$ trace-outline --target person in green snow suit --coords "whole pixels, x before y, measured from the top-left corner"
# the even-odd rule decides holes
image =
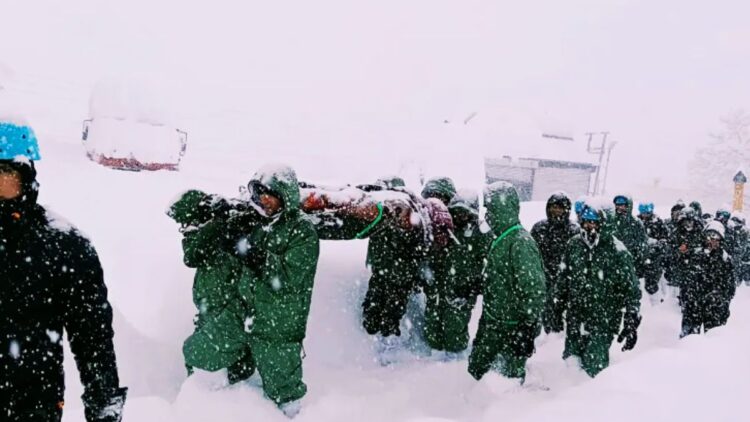
[[[367,228],[365,232],[361,232],[358,238],[369,238],[366,264],[370,267],[371,273],[366,294],[362,304],[363,314],[363,325],[368,334],[386,337],[401,335],[400,322],[405,313],[410,296],[421,279],[422,267],[427,251],[424,235],[424,227],[412,225],[409,215],[415,211],[408,208],[391,209],[387,206],[387,216]],[[385,190],[391,190],[413,195],[404,188],[403,180],[396,178],[388,180],[381,180],[377,183]]]
[[[555,302],[566,323],[566,338],[563,359],[573,356],[579,358],[583,370],[592,378],[609,365],[609,350],[615,335],[619,342],[625,341],[623,351],[633,349],[637,341],[637,329],[640,323],[640,303],[641,293],[631,255],[623,244],[613,236],[610,217],[600,210],[587,205],[582,214],[582,232],[570,240],[562,265],[563,269],[555,293]],[[620,331],[624,310],[624,328]]]
[[[633,201],[629,196],[619,195],[614,198],[615,212],[614,224],[613,228],[615,237],[625,245],[632,256],[636,272],[637,277],[644,277],[646,270],[646,261],[648,257],[648,238],[644,224],[633,216]]]
[[[300,190],[295,172],[289,166],[260,170],[247,185],[250,201],[264,218],[262,224],[249,227],[248,232],[237,244],[238,256],[243,258],[252,275],[239,284],[239,291],[245,305],[245,329],[249,332],[251,360],[256,365],[262,379],[265,394],[287,413],[286,409],[298,408],[295,404],[306,394],[307,388],[302,379],[302,352],[319,254],[319,238],[312,224],[300,210]]]
[[[369,200],[353,195],[349,203],[329,199],[327,191],[312,186],[302,204],[302,210],[310,215],[322,240],[368,239],[367,264],[371,271],[367,292],[362,303],[362,325],[370,335],[380,335],[383,339],[400,336],[400,322],[405,313],[410,296],[421,279],[422,266],[429,246],[425,236],[425,228],[420,224],[415,224],[412,218],[418,210],[419,198],[405,188],[403,179],[396,177],[378,179],[374,184],[358,185],[357,189]]]
[[[249,377],[246,356],[250,354],[249,337],[244,328],[245,309],[237,287],[242,283],[247,283],[249,275],[243,263],[234,253],[234,246],[244,227],[257,221],[257,214],[250,208],[237,201],[230,202],[217,195],[210,195],[194,189],[183,194],[168,210],[168,215],[182,225],[184,258],[185,265],[196,270],[193,287],[193,301],[199,313],[195,316],[195,332],[184,342],[183,351],[186,366],[190,374],[196,368],[212,372],[227,368],[230,384]]]
[[[487,187],[484,196],[488,222],[495,237],[489,249],[484,275],[483,308],[478,330],[469,359],[468,371],[475,379],[480,379],[491,369],[495,369],[507,377],[525,379],[525,363],[534,351],[534,341],[541,330],[541,319],[546,297],[546,284],[541,256],[536,243],[531,236],[519,223],[520,200],[516,189],[508,182],[496,182]]]
[[[425,321],[425,340],[432,349],[454,353],[461,352],[467,348],[469,343],[469,333],[468,326],[477,297],[481,291],[482,273],[489,236],[480,231],[479,202],[475,192],[463,192],[455,194],[448,207],[454,226],[454,237],[444,254],[439,255],[444,262],[430,263],[439,270],[434,273],[434,282],[425,287],[426,300]]]

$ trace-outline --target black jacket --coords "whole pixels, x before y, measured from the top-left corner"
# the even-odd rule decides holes
[[[670,231],[666,223],[660,218],[654,215],[650,220],[642,221],[646,230],[647,236],[652,239],[659,240],[667,240],[670,234]]]
[[[549,209],[552,204],[550,199],[547,205],[547,219],[538,222],[532,227],[531,234],[539,248],[541,254],[548,283],[554,284],[557,279],[557,275],[560,269],[560,265],[566,251],[566,246],[569,240],[580,232],[579,226],[575,223],[569,220],[569,211],[561,221],[555,221],[551,219]]]
[[[713,308],[728,308],[730,302],[734,296],[736,287],[734,271],[731,256],[727,254],[723,248],[712,251],[701,248],[691,256],[691,263],[694,269],[681,287],[681,293],[683,301],[696,302],[708,307],[709,311]]]
[[[49,219],[45,210],[40,206],[34,206],[20,221],[0,226],[0,351],[0,415],[11,415],[10,420],[22,420],[27,412],[55,413],[59,402],[63,400],[64,384],[62,334],[65,330],[85,389],[84,399],[87,421],[97,420],[95,415],[115,399],[124,400],[125,389],[120,389],[113,344],[112,309],[107,300],[107,293],[98,256],[89,241],[75,229]]]

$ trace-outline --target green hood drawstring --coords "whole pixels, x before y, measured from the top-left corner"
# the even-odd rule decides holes
[[[517,224],[513,226],[504,231],[498,238],[493,241],[491,247],[490,251],[494,250],[495,247],[506,237],[512,233],[519,230],[523,228],[521,224]]]

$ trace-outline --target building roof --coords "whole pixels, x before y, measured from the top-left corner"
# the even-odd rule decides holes
[[[499,108],[475,112],[452,124],[461,126],[471,144],[481,144],[486,156],[497,157],[510,156],[513,160],[526,159],[580,163],[594,165],[598,164],[598,156],[587,152],[588,137],[582,133],[578,133],[567,125],[557,122],[550,116]],[[601,135],[594,139],[601,143]]]

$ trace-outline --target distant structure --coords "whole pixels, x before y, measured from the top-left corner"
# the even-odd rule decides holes
[[[591,192],[591,182],[592,176],[597,170],[597,166],[589,163],[536,158],[521,158],[514,160],[508,155],[501,158],[485,158],[485,168],[486,180],[488,184],[498,181],[506,181],[512,183],[516,188],[522,201],[546,201],[552,193],[564,191],[573,199],[587,195]]]

